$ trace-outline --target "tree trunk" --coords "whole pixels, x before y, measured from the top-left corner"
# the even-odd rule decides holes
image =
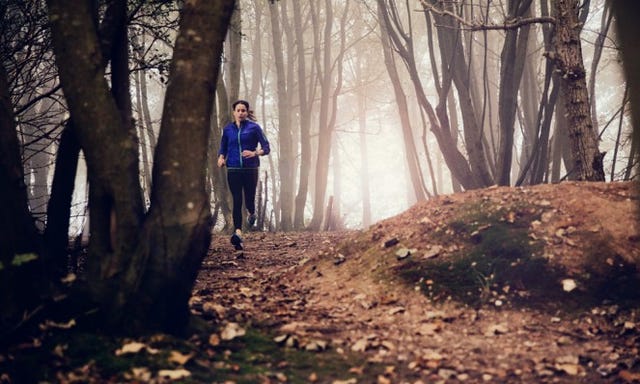
[[[151,174],[152,164],[151,157],[157,143],[156,135],[154,129],[149,108],[147,84],[146,74],[142,71],[136,71],[136,87],[138,118],[137,117],[140,138],[142,159],[143,163],[143,175],[145,183],[145,198],[149,199],[150,190],[152,185]],[[137,60],[143,61],[144,47],[135,36],[132,38],[133,52]]]
[[[606,5],[603,9],[600,30],[594,43],[594,52],[590,72],[588,86],[588,91],[590,95],[595,95],[595,85],[598,66],[602,57],[602,53],[609,34],[609,31],[613,17],[610,6]],[[598,133],[597,99],[596,101],[595,98],[591,104],[591,116],[594,127],[594,131]]]
[[[437,32],[442,60],[442,75],[452,79],[457,91],[463,125],[462,125],[465,141],[465,146],[471,171],[481,185],[488,186],[493,184],[493,178],[489,171],[483,143],[483,133],[479,123],[480,119],[476,114],[470,90],[470,77],[462,43],[462,35],[459,24],[448,17],[436,15],[435,19],[438,26]],[[442,93],[439,105],[440,115],[444,115],[449,93]],[[453,12],[452,4],[442,4],[443,8]],[[450,80],[443,80],[443,92],[450,88],[444,83]],[[452,129],[457,126],[450,123]]]
[[[69,228],[73,193],[77,168],[81,149],[76,136],[72,121],[68,121],[62,133],[56,159],[54,176],[52,184],[51,196],[47,208],[47,226],[44,234],[49,258],[48,266],[49,272],[53,279],[62,277],[67,271],[68,246]]]
[[[324,217],[324,207],[329,168],[329,162],[331,150],[332,135],[334,134],[330,119],[331,107],[331,89],[333,77],[331,54],[332,43],[333,9],[330,0],[324,0],[326,14],[324,22],[323,37],[324,48],[319,59],[321,63],[320,70],[320,84],[321,92],[320,97],[318,147],[315,171],[314,200],[313,214],[308,227],[313,230],[320,230]]]
[[[299,230],[304,228],[304,216],[308,195],[309,183],[311,164],[311,114],[312,104],[310,95],[308,94],[311,87],[307,87],[307,69],[305,52],[302,15],[300,8],[300,1],[293,2],[294,20],[294,27],[297,43],[296,47],[297,51],[298,67],[297,75],[300,118],[300,156],[299,179],[298,188],[295,200],[294,219],[293,228]]]
[[[231,120],[231,106],[223,79],[219,73],[216,85],[216,99],[217,103],[214,103],[213,114],[211,124],[211,143],[212,152],[210,168],[210,176],[212,179],[213,197],[216,206],[220,207],[221,213],[224,218],[224,229],[228,231],[233,231],[232,218],[232,198],[230,194],[225,170],[221,168],[217,167],[216,161],[217,157],[217,151],[220,146],[222,132],[222,128]]]
[[[605,153],[600,153],[598,147],[598,139],[591,120],[589,96],[587,86],[579,33],[581,29],[581,25],[578,20],[578,0],[555,0],[554,7],[556,20],[554,40],[556,64],[561,76],[561,92],[564,98],[568,122],[568,127],[574,161],[574,167],[570,172],[576,176],[577,180],[594,181],[604,181],[603,157]]]
[[[227,63],[225,66],[225,81],[229,102],[232,103],[239,99],[246,99],[254,95],[240,96],[239,92],[240,84],[240,76],[242,68],[242,37],[243,31],[240,5],[238,1],[231,18],[228,34],[225,42],[226,46],[225,55]],[[256,100],[249,100],[250,103],[254,103]],[[226,113],[225,110],[220,112]]]
[[[367,228],[372,224],[371,201],[371,196],[369,178],[368,151],[366,128],[366,113],[367,91],[365,83],[363,67],[366,61],[362,56],[355,57],[356,65],[355,63],[356,72],[355,72],[357,92],[357,117],[359,130],[360,146],[360,161],[361,165],[360,172],[361,186],[360,186],[362,206],[362,224],[363,228]]]
[[[189,317],[188,300],[201,263],[209,249],[212,225],[209,199],[206,190],[206,174],[209,137],[215,86],[218,76],[223,44],[235,2],[227,0],[214,2],[186,3],[182,11],[179,34],[175,46],[171,72],[172,80],[167,89],[161,129],[154,167],[154,183],[151,206],[138,252],[142,257],[138,261],[147,263],[142,277],[135,267],[129,269],[129,279],[140,284],[137,296],[143,305],[134,300],[128,302],[137,324],[144,328],[153,323],[158,329],[179,330],[185,325]]]
[[[91,20],[91,13],[84,3],[70,4],[60,0],[48,1],[55,50],[62,84],[87,162],[90,183],[91,231],[87,277],[88,293],[101,309],[101,320],[114,329],[124,327],[132,331],[151,330],[178,331],[186,324],[189,315],[188,300],[201,261],[208,251],[212,225],[206,186],[206,165],[212,105],[222,46],[235,1],[184,4],[181,16],[181,32],[177,38],[154,165],[151,204],[147,217],[143,217],[138,176],[137,148],[129,130],[124,129],[118,108],[111,95],[101,67],[102,59]]]
[[[528,42],[529,26],[525,26],[521,28],[507,30],[501,58],[499,105],[500,131],[500,143],[498,152],[497,181],[499,185],[510,185],[513,153],[516,110],[518,104],[517,97],[524,67]],[[513,19],[521,17],[527,14],[532,0],[510,0],[508,19]]]
[[[278,123],[279,164],[280,182],[280,221],[281,229],[287,231],[293,229],[293,212],[294,190],[295,179],[294,176],[294,150],[289,118],[290,115],[285,72],[285,68],[278,8],[279,4],[277,2],[273,2],[269,5],[271,18],[272,37],[277,77]]]
[[[424,192],[424,186],[420,182],[421,178],[418,174],[422,172],[418,165],[415,143],[408,105],[406,93],[402,87],[402,83],[399,76],[389,40],[382,40],[384,62],[393,87],[400,123],[400,127],[403,139],[405,159],[409,174],[409,182],[412,187],[412,192],[411,196],[413,201],[422,201],[426,200],[426,195]],[[386,32],[387,28],[382,23],[382,30]],[[383,32],[382,39],[386,39],[386,33]],[[382,11],[379,4],[379,13]]]
[[[47,282],[42,274],[43,266],[38,258],[42,252],[41,241],[29,211],[19,142],[17,136],[13,108],[9,94],[9,85],[4,67],[0,62],[0,203],[2,207],[0,211],[0,287],[0,339],[12,330],[12,325],[35,308],[39,296]],[[16,265],[16,261],[25,260],[24,264]]]

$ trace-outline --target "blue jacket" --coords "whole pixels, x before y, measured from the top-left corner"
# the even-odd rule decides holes
[[[243,158],[241,154],[243,150],[255,151],[259,142],[264,155],[271,153],[269,143],[260,126],[255,122],[248,120],[244,120],[239,129],[234,121],[226,125],[223,129],[222,137],[218,154],[225,156],[227,168],[256,168],[260,166],[259,156],[248,158]]]

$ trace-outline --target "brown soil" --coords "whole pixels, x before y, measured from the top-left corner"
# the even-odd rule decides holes
[[[606,382],[640,382],[640,321],[638,273],[640,242],[636,209],[639,201],[632,183],[566,183],[522,188],[497,187],[434,198],[362,231],[315,233],[248,233],[245,237],[246,251],[235,254],[227,240],[219,237],[201,272],[192,301],[193,312],[202,313],[220,323],[261,324],[289,341],[289,347],[313,350],[325,348],[343,353],[364,354],[370,362],[379,362],[388,368],[376,378],[377,383],[486,382]],[[547,292],[534,296],[523,282],[487,286],[477,305],[462,302],[453,295],[426,294],[425,285],[433,284],[431,277],[400,278],[402,270],[429,261],[446,261],[471,252],[491,225],[474,225],[471,219],[480,213],[492,213],[506,226],[524,223],[530,243],[541,246],[534,252],[548,262],[550,274],[538,277],[551,281]],[[367,365],[345,372],[345,382],[356,382]],[[312,378],[323,383],[323,377]]]

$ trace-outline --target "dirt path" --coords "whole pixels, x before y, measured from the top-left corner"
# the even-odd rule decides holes
[[[640,381],[638,350],[640,343],[637,311],[624,309],[613,303],[605,303],[571,315],[503,304],[498,300],[480,309],[474,309],[451,302],[433,304],[422,294],[399,284],[379,283],[369,271],[377,267],[363,259],[346,263],[340,246],[345,239],[352,242],[360,235],[355,232],[321,233],[251,233],[246,236],[246,250],[243,255],[235,253],[223,238],[216,244],[200,275],[192,304],[198,311],[220,323],[236,322],[241,324],[258,323],[269,327],[293,348],[312,350],[332,349],[341,353],[364,353],[370,361],[387,365],[386,373],[377,378],[377,383],[478,382],[497,382],[622,383]],[[344,373],[346,378],[358,376],[367,369],[365,365]]]

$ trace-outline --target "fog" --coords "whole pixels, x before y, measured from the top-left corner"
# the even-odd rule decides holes
[[[289,116],[292,135],[296,141],[294,151],[296,167],[300,161],[301,103],[311,108],[311,128],[312,166],[305,215],[306,223],[311,219],[314,204],[327,204],[314,201],[314,186],[315,172],[323,86],[331,115],[335,114],[334,135],[326,184],[326,198],[333,196],[339,203],[340,217],[347,228],[363,227],[363,172],[369,183],[372,223],[400,213],[417,202],[407,160],[407,144],[413,145],[421,172],[423,188],[429,196],[454,192],[454,184],[440,145],[405,64],[394,46],[394,64],[399,78],[394,84],[384,60],[384,44],[389,45],[388,34],[382,32],[375,1],[332,1],[321,4],[298,3],[302,17],[304,60],[308,100],[301,100],[298,93],[299,83],[297,77],[301,58],[297,56],[293,3],[282,0],[271,5],[261,0],[240,0],[240,28],[232,27],[231,32],[241,35],[239,62],[234,62],[233,50],[238,48],[227,39],[222,75],[230,98],[236,93],[230,81],[232,72],[240,75],[236,98],[249,100],[272,145],[271,161],[262,159],[262,168],[270,174],[276,174],[277,186],[271,185],[268,210],[278,216],[277,208],[273,203],[283,180],[277,172],[282,150],[278,137],[283,124],[279,121],[277,81],[284,81],[290,110]],[[620,114],[625,87],[617,54],[613,32],[609,30],[596,71],[592,100],[597,106],[595,125],[601,133],[600,150],[608,153],[604,160],[607,179],[620,180],[627,164],[629,120]],[[500,92],[500,57],[506,31],[471,32],[462,28],[465,48],[471,55],[474,68],[468,72],[476,85],[474,104],[476,118],[481,122],[488,161],[494,167],[499,135],[497,96]],[[511,185],[514,185],[530,146],[525,137],[527,122],[537,111],[527,113],[526,105],[539,106],[543,88],[546,62],[541,25],[535,23],[531,28],[527,60],[534,82],[528,93],[523,82],[520,86],[514,136],[512,175]],[[387,6],[397,5],[400,25],[408,31],[410,14],[413,56],[422,89],[434,109],[440,101],[437,87],[443,83],[443,72],[434,75],[434,66],[442,71],[442,59],[435,34],[433,55],[429,54],[425,20],[419,1],[409,2],[409,7],[389,1],[379,1]],[[584,64],[589,82],[598,36],[601,30],[604,1],[591,1],[589,16],[581,34]],[[446,106],[457,148],[473,168],[466,146],[467,138],[459,96],[454,83]],[[165,85],[162,73],[152,70],[146,74],[150,108],[155,129],[159,129]],[[285,79],[279,79],[276,70],[270,12],[278,12],[281,24]],[[413,133],[412,143],[404,143],[401,114],[393,85],[399,85],[407,100],[408,119]],[[500,2],[491,2],[490,17],[492,22],[502,22],[506,6]],[[333,13],[330,40],[326,42],[323,32],[326,25],[327,4],[331,4]],[[615,174],[611,175],[615,148],[620,151],[616,158]],[[324,72],[331,71],[329,83],[321,84]],[[83,191],[76,191],[76,203],[87,197]],[[554,139],[556,123],[554,117],[549,147]],[[367,159],[362,159],[360,148],[366,144]],[[560,177],[566,176],[566,165],[560,164]],[[297,192],[299,171],[297,168],[293,189]],[[220,116],[227,116],[231,120],[231,111],[218,111]],[[548,164],[546,182],[550,181],[552,165]],[[481,3],[476,10],[485,10],[486,4]],[[364,127],[364,142],[360,133],[361,123]],[[326,45],[331,45],[331,52],[324,50]],[[526,95],[535,95],[535,99],[529,100]],[[359,113],[359,105],[364,105],[363,112]],[[536,5],[533,13],[541,12]],[[317,22],[315,33],[312,23]]]

